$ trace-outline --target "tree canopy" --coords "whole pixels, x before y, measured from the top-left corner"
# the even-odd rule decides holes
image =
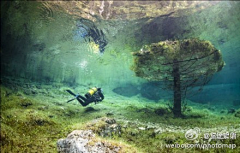
[[[168,40],[143,46],[141,50],[132,54],[135,56],[134,63],[132,69],[138,77],[144,78],[150,81],[164,81],[167,89],[173,90],[175,94],[178,92],[178,96],[180,96],[180,103],[183,90],[185,92],[196,86],[202,87],[204,85],[210,80],[214,73],[218,72],[223,68],[224,64],[220,50],[216,49],[209,41],[201,40],[196,38],[192,39],[169,41]]]

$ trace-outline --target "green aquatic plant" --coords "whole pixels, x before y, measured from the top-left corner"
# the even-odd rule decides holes
[[[155,43],[145,46],[138,52],[134,52],[133,55],[135,57],[134,64],[131,69],[135,72],[136,76],[146,79],[150,81],[163,81],[165,84],[164,88],[170,90],[174,91],[174,99],[172,111],[173,111],[175,117],[182,117],[182,99],[184,99],[186,95],[190,95],[195,90],[191,90],[195,87],[200,87],[198,91],[202,90],[202,87],[209,82],[212,76],[223,68],[224,64],[220,50],[218,50],[208,41],[201,40],[197,39],[185,39],[187,40],[165,41]]]

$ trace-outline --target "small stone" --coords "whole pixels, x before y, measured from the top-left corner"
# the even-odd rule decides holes
[[[106,118],[105,121],[105,122],[109,124],[113,124],[116,123],[115,119]]]
[[[221,110],[220,112],[221,114],[225,113],[225,110]]]
[[[24,92],[24,94],[29,95],[31,95],[31,90],[27,89],[25,89]]]
[[[35,124],[41,126],[42,126],[47,122],[45,120],[41,119],[37,119],[36,121],[35,119]]]
[[[31,101],[27,99],[24,99],[20,101],[20,104],[21,106],[26,108],[27,107],[33,105]]]
[[[237,111],[233,108],[232,108],[228,110],[228,114],[232,114],[236,112]]]
[[[22,94],[18,92],[16,95],[16,96],[20,97],[24,97],[23,96]]]
[[[110,116],[115,115],[113,113],[109,112],[105,114],[108,116]]]
[[[36,85],[37,90],[38,89],[41,89],[41,86],[40,85]]]
[[[50,118],[51,118],[55,117],[52,115],[47,116]]]
[[[157,115],[163,116],[163,115],[168,113],[168,110],[165,108],[159,108],[154,111]]]
[[[163,132],[164,131],[160,128],[154,130],[155,134],[159,134]]]
[[[237,110],[234,116],[240,118],[240,110]]]
[[[47,110],[48,108],[48,106],[42,106],[37,108],[39,109],[37,110]]]
[[[137,128],[140,130],[146,130],[146,128],[142,127]]]
[[[34,89],[32,90],[31,91],[32,94],[37,94],[37,90]]]
[[[133,130],[129,133],[133,136],[137,136],[139,133],[139,131],[135,129],[136,130]]]

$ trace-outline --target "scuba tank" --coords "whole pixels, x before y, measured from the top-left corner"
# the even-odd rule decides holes
[[[95,87],[91,88],[85,95],[86,98],[89,98],[90,97],[97,92],[97,88]]]

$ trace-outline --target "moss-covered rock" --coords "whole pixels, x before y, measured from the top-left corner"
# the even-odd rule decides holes
[[[96,119],[87,124],[87,129],[93,130],[96,133],[103,137],[110,136],[110,137],[116,135],[121,135],[121,127],[120,125],[116,123],[115,119],[111,118],[104,117],[102,118]]]
[[[29,99],[21,99],[19,105],[25,108],[29,106],[33,105],[32,101]]]
[[[116,153],[121,152],[127,152],[134,153],[138,151],[134,148],[127,145],[123,143],[120,143],[109,140],[105,140],[102,138],[96,137],[92,130],[76,130],[74,131],[73,131],[68,135],[66,139],[59,139],[57,143],[58,152],[60,153],[71,152],[82,152],[86,153],[99,152],[112,152]]]
[[[169,115],[171,113],[169,109],[167,108],[158,108],[154,111],[157,115],[161,116],[165,115]]]

